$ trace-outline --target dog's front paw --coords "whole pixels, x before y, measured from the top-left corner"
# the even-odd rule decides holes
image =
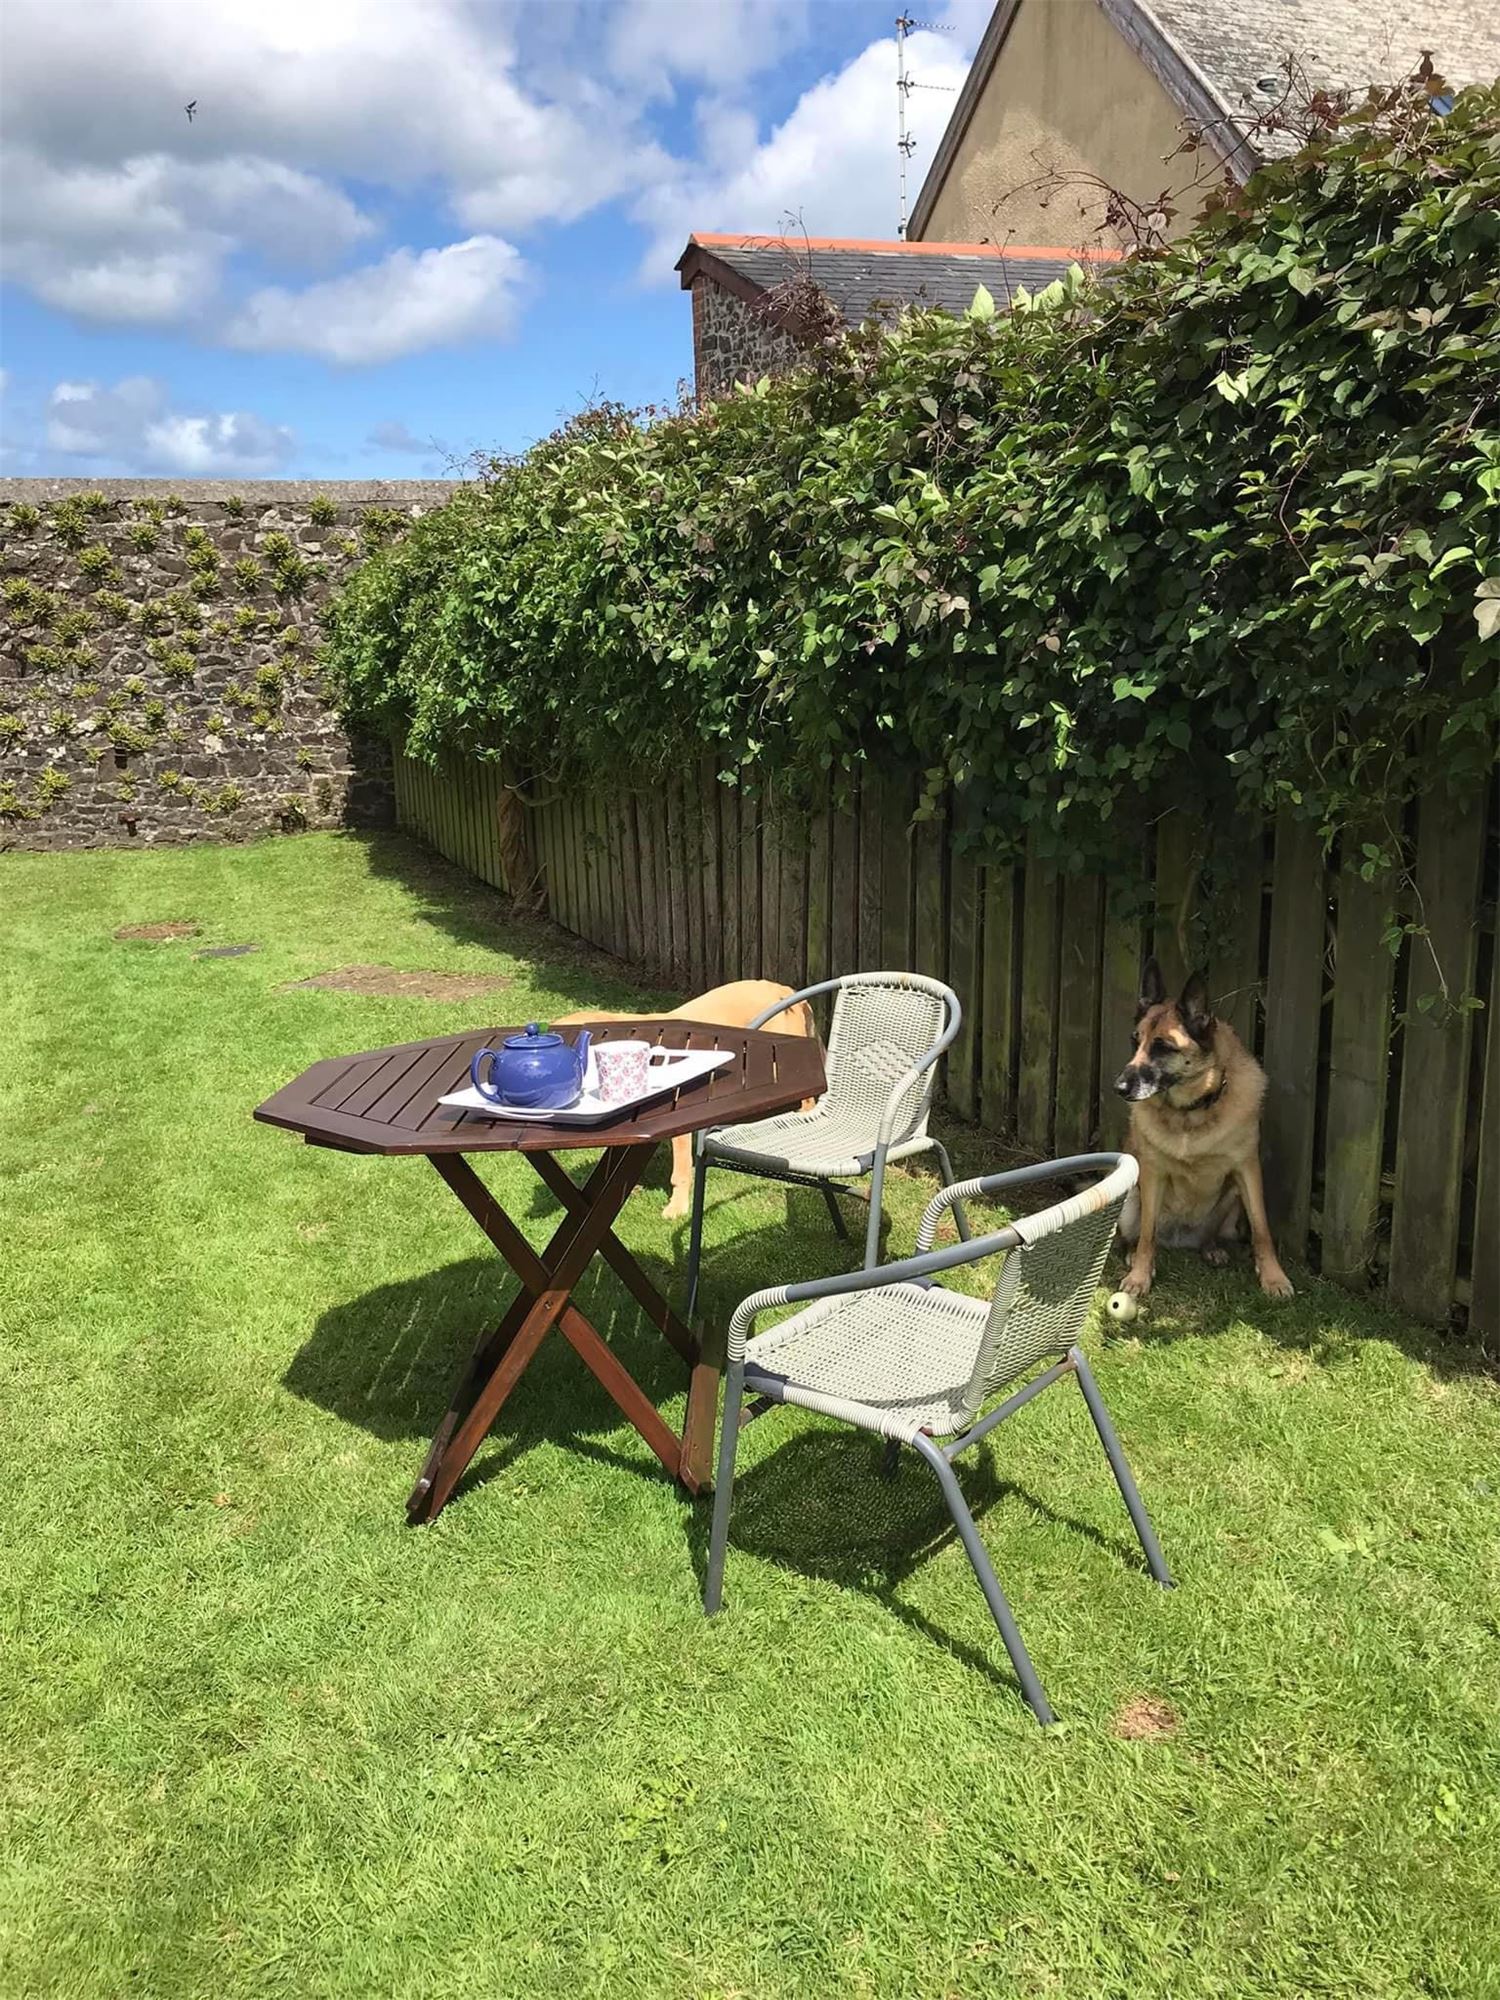
[[[663,1219],[674,1220],[687,1216],[690,1209],[690,1200],[686,1191],[679,1192],[674,1191],[661,1212]]]
[[[1153,1272],[1150,1268],[1132,1264],[1119,1288],[1128,1295],[1138,1298],[1146,1296],[1150,1292]]]
[[[1278,1264],[1271,1264],[1262,1268],[1257,1272],[1262,1291],[1269,1296],[1279,1298],[1288,1298],[1295,1295],[1295,1289],[1288,1277]]]

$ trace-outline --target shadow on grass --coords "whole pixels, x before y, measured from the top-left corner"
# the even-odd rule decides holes
[[[649,968],[636,967],[586,942],[549,920],[517,916],[508,898],[403,832],[346,832],[340,837],[361,846],[371,875],[395,881],[418,901],[423,918],[458,944],[500,948],[535,965],[542,984],[569,999],[575,1010],[590,1006],[640,1012],[676,1004],[683,996],[651,981]]]
[[[409,1280],[379,1286],[324,1313],[286,1371],[284,1384],[292,1393],[382,1439],[424,1445],[438,1427],[478,1337],[496,1324],[517,1288],[497,1257],[479,1255]],[[615,1432],[624,1420],[612,1401],[560,1334],[547,1337],[496,1419],[489,1438],[507,1464],[532,1444],[545,1441],[569,1445]],[[575,1294],[577,1304],[652,1400],[661,1404],[686,1386],[684,1365],[605,1272],[588,1273]],[[669,1293],[672,1277],[660,1259],[638,1259],[654,1283]],[[487,1447],[484,1477],[499,1469]],[[422,1453],[414,1451],[413,1477]]]
[[[993,1656],[957,1638],[898,1593],[915,1572],[959,1539],[935,1479],[911,1452],[902,1453],[893,1479],[880,1476],[883,1442],[842,1429],[804,1429],[735,1479],[725,1602],[733,1602],[735,1553],[750,1554],[788,1570],[870,1596],[902,1622],[986,1677],[1014,1692],[1017,1686],[996,1633]],[[954,1462],[960,1485],[977,1523],[998,1508],[1050,1523],[1090,1540],[1113,1559],[1150,1574],[1137,1545],[1053,1509],[1024,1487],[999,1477],[988,1441]],[[708,1510],[699,1509],[690,1531],[700,1586],[706,1561]],[[773,1410],[758,1422],[776,1423],[781,1414]],[[964,1561],[977,1603],[983,1602]]]
[[[1440,1380],[1497,1375],[1497,1358],[1446,1329],[1425,1326],[1399,1313],[1374,1293],[1356,1293],[1295,1264],[1290,1269],[1297,1295],[1290,1300],[1268,1299],[1260,1291],[1251,1269],[1248,1246],[1236,1245],[1229,1266],[1217,1272],[1204,1267],[1193,1252],[1180,1251],[1161,1254],[1143,1317],[1127,1330],[1145,1346],[1164,1347],[1213,1334],[1243,1320],[1278,1347],[1329,1370],[1353,1364],[1369,1342],[1388,1342]],[[1123,1271],[1123,1258],[1112,1258],[1101,1282],[1114,1285]]]
[[[1132,1332],[1151,1345],[1196,1337],[1230,1317],[1248,1319],[1276,1344],[1324,1365],[1337,1365],[1366,1340],[1386,1340],[1440,1378],[1500,1374],[1500,1355],[1445,1329],[1424,1327],[1387,1305],[1376,1293],[1353,1293],[1303,1268],[1292,1270],[1299,1296],[1289,1301],[1262,1300],[1250,1271],[1248,1246],[1240,1244],[1227,1271],[1209,1272],[1191,1252],[1164,1252],[1146,1317]],[[341,837],[361,844],[372,873],[397,880],[419,899],[425,917],[457,942],[504,947],[535,964],[539,979],[575,1007],[639,1011],[672,1004],[677,996],[650,981],[651,973],[587,944],[551,922],[516,919],[507,899],[401,832],[349,832]],[[773,1253],[768,1263],[758,1233],[705,1252],[705,1300],[710,1312],[730,1310],[739,1297],[778,1276],[821,1276],[821,1269],[787,1271]],[[933,1126],[950,1146],[960,1178],[1021,1164],[1037,1156],[982,1128],[939,1116]],[[836,1244],[825,1269],[847,1269],[856,1261],[866,1213],[856,1201],[841,1204],[856,1245],[846,1260]],[[1124,1257],[1112,1256],[1102,1280],[1111,1289],[1123,1275]],[[666,1186],[667,1154],[664,1148],[650,1171],[650,1185]],[[911,1244],[885,1236],[882,1257],[905,1255]],[[1053,1192],[1038,1186],[1021,1205],[1043,1207]]]
[[[951,1634],[899,1595],[901,1584],[957,1537],[936,1483],[912,1455],[904,1453],[894,1480],[880,1477],[881,1444],[845,1430],[801,1429],[736,1479],[731,1548],[874,1597],[895,1617],[1001,1687],[1015,1687],[997,1638],[997,1659]],[[384,1440],[410,1442],[414,1479],[427,1441],[440,1424],[478,1336],[497,1321],[516,1287],[499,1258],[480,1254],[416,1278],[375,1288],[326,1312],[283,1377],[291,1392]],[[537,1444],[549,1443],[672,1492],[664,1471],[643,1446],[631,1456],[618,1449],[621,1413],[560,1335],[545,1339],[455,1492],[457,1499],[501,1476]],[[685,1389],[683,1365],[607,1272],[597,1264],[578,1287],[576,1301],[653,1403],[661,1406]],[[957,1462],[960,1480],[976,1520],[997,1506],[1017,1508],[1086,1538],[1115,1558],[1143,1568],[1134,1544],[1056,1511],[1024,1488],[997,1475],[989,1444]],[[718,1247],[710,1320],[765,1278],[772,1249],[764,1231],[748,1229]],[[813,1235],[827,1243],[823,1269],[846,1268],[848,1249],[829,1230],[817,1195],[787,1190],[787,1230],[807,1264]],[[684,1513],[684,1534],[701,1588],[706,1560],[710,1508],[706,1502]],[[647,1250],[636,1253],[650,1280],[669,1298],[681,1288],[680,1242],[672,1260]],[[559,1211],[539,1187],[530,1202],[533,1217]],[[730,1202],[751,1198],[753,1182],[725,1191]],[[774,1410],[764,1421],[788,1421]]]

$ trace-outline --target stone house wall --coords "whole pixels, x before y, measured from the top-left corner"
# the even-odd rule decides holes
[[[740,382],[752,381],[787,370],[805,358],[802,346],[752,305],[701,274],[692,283],[693,342],[696,393],[701,402],[725,394]]]
[[[246,838],[276,830],[389,823],[393,801],[388,747],[350,734],[324,698],[318,666],[320,606],[362,553],[453,492],[444,482],[190,482],[175,490],[163,481],[0,480],[0,847],[67,848]]]

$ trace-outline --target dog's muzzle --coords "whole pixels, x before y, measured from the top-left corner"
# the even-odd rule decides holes
[[[1140,1101],[1155,1095],[1161,1086],[1158,1072],[1149,1065],[1139,1067],[1132,1065],[1121,1072],[1115,1081],[1114,1088],[1120,1096],[1131,1101]]]

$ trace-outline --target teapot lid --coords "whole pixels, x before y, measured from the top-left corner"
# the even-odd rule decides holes
[[[506,1050],[530,1051],[561,1046],[563,1038],[554,1032],[541,1030],[536,1022],[527,1025],[522,1033],[508,1037],[503,1045]]]

